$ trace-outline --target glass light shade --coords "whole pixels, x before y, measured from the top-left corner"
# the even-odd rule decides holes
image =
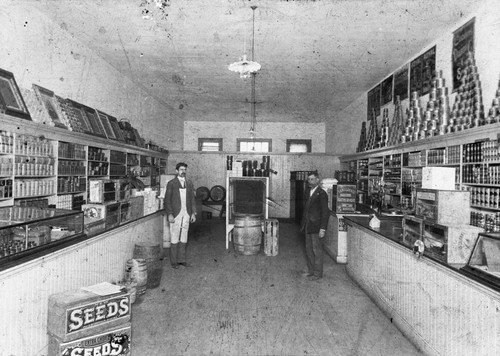
[[[244,78],[248,78],[253,73],[255,73],[261,69],[261,65],[259,63],[252,61],[247,60],[246,55],[244,55],[242,60],[231,64],[228,67],[229,70],[235,72],[240,73],[240,77]]]

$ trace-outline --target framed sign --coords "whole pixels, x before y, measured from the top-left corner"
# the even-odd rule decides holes
[[[95,110],[95,109],[82,105],[82,109],[81,110],[88,120],[89,121],[93,131],[94,135],[102,137],[107,138],[105,130]]]
[[[112,116],[108,116],[111,126],[118,141],[125,142],[125,139],[121,129],[116,118]]]
[[[96,110],[96,113],[101,122],[102,125],[106,134],[107,138],[115,140],[117,139],[109,119],[109,116],[103,112]]]
[[[436,61],[436,45],[422,55],[422,95],[429,93],[432,85],[432,81],[435,75],[436,67],[435,69]]]
[[[5,114],[28,120],[32,119],[14,77],[13,73],[0,69],[0,112],[4,112]]]
[[[456,91],[456,89],[460,86],[462,77],[463,76],[462,71],[466,64],[465,60],[470,52],[474,53],[474,33],[475,17],[468,22],[460,28],[453,33],[452,62],[453,87],[452,91]]]
[[[387,78],[382,82],[381,87],[381,100],[382,100],[381,104],[384,105],[392,101],[393,99],[393,75],[391,75],[391,76]]]
[[[89,120],[82,110],[83,110],[83,105],[77,102],[70,99],[63,99],[68,107],[68,115],[70,122],[74,123],[74,127],[80,128],[81,132],[89,134],[94,134],[94,133]],[[74,130],[77,131],[79,130]]]
[[[399,95],[400,102],[405,99],[408,98],[409,70],[408,64],[407,64],[394,73],[394,87],[393,91],[394,93],[393,97],[395,103],[396,99]]]
[[[422,95],[422,78],[423,56],[421,56],[413,60],[410,64],[410,93],[417,92],[419,96]]]
[[[57,108],[57,104],[55,95],[53,91],[47,89],[37,85],[33,83],[33,89],[38,99],[42,104],[46,111],[50,119],[56,127],[67,129],[69,128],[65,123],[61,113]]]

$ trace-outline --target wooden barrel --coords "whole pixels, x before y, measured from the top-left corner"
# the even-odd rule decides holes
[[[215,186],[211,188],[210,193],[210,198],[215,202],[220,202],[224,201],[226,195],[226,191],[224,187],[219,185],[215,185]]]
[[[138,299],[142,297],[146,293],[148,277],[147,265],[145,259],[129,259],[126,264],[125,272],[125,280],[136,284],[136,298]]]
[[[259,214],[248,214],[244,215],[234,214],[235,218],[235,222],[233,232],[233,243],[234,249],[237,253],[245,255],[254,255],[260,252],[262,240],[262,216]]]
[[[162,271],[162,248],[160,244],[141,243],[135,245],[133,256],[134,258],[145,259],[146,261],[148,275],[147,284],[147,288],[153,289],[159,286],[161,281]]]
[[[196,198],[202,201],[206,201],[209,199],[210,195],[210,191],[207,187],[201,186],[196,189]]]

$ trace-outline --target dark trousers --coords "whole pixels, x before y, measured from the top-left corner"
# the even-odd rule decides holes
[[[305,237],[306,253],[307,265],[308,273],[312,274],[318,277],[323,277],[323,239],[319,237],[318,233],[308,234],[306,232]]]
[[[175,244],[173,243],[171,244],[170,251],[170,260],[172,265],[175,265],[179,263],[185,263],[186,261],[186,243],[184,243],[180,242]]]

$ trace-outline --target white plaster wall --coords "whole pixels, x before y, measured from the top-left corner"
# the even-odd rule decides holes
[[[256,129],[256,139],[272,139],[272,153],[281,153],[286,152],[286,139],[312,139],[312,152],[317,153],[324,153],[326,136],[324,123],[300,123],[278,122],[257,122]],[[186,121],[184,124],[184,150],[191,151],[198,151],[198,138],[223,138],[223,151],[228,152],[237,151],[236,138],[249,138],[249,134],[250,122],[218,122],[196,121]]]
[[[456,95],[452,93],[452,71],[451,62],[453,33],[473,17],[475,17],[475,57],[481,84],[485,114],[491,108],[491,104],[499,85],[500,69],[500,48],[499,44],[500,32],[500,23],[498,14],[500,13],[500,1],[494,0],[485,0],[474,16],[466,18],[455,26],[444,33],[436,34],[436,40],[421,49],[416,48],[414,57],[408,58],[407,64],[435,45],[436,45],[436,70],[441,71],[450,95],[450,107],[454,102]],[[359,140],[362,122],[367,120],[367,92],[364,92],[361,96],[344,110],[334,114],[333,120],[327,123],[328,137],[326,151],[341,155],[355,153]],[[392,120],[394,111],[394,105],[390,103],[381,108],[389,108],[389,119]],[[428,95],[421,97],[421,106],[425,108],[428,100]],[[376,85],[399,68],[395,68],[371,87]],[[401,103],[404,111],[409,105],[408,98]],[[380,115],[377,120],[379,126],[381,121]]]
[[[118,118],[128,118],[131,123],[147,141],[151,140],[170,149],[180,149],[182,145],[182,120],[175,120],[175,114],[157,100],[150,96],[134,83],[80,42],[70,33],[66,31],[64,23],[54,23],[43,14],[28,6],[27,2],[9,1],[2,1],[0,12],[0,41],[2,49],[0,53],[0,68],[13,73],[19,86],[30,89],[33,83],[54,91],[59,96],[69,98],[86,105],[103,111]]]

